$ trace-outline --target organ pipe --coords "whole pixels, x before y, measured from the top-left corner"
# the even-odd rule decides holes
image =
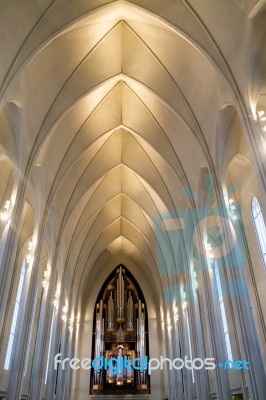
[[[146,355],[145,312],[145,307],[140,299],[136,289],[126,274],[123,268],[120,266],[116,269],[116,273],[108,284],[102,298],[97,305],[95,335],[95,350],[94,354],[95,358],[100,358],[103,354],[108,360],[112,357],[120,358],[125,356],[133,360],[135,356],[144,359]],[[136,382],[143,390],[147,385],[147,375],[146,371],[133,371],[123,368],[115,374],[110,367],[105,373],[103,370],[94,371],[94,377],[93,384],[94,390],[102,390],[104,381],[111,384],[123,385],[132,382],[137,378]],[[107,344],[105,349],[105,342]]]

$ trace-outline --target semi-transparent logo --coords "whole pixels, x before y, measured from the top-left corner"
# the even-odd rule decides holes
[[[166,277],[168,281],[164,289],[164,297],[167,302],[184,302],[183,293],[186,293],[186,302],[193,301],[194,297],[191,286],[196,286],[199,274],[205,269],[219,269],[223,297],[238,297],[247,295],[247,289],[242,272],[247,260],[240,205],[230,197],[231,192],[235,192],[237,188],[233,186],[220,198],[214,201],[213,178],[211,174],[206,174],[205,179],[206,189],[205,194],[209,204],[205,207],[194,207],[156,214],[153,219],[156,245],[158,267],[161,275]],[[189,196],[194,204],[201,204],[202,202],[186,188],[184,188],[184,195]]]

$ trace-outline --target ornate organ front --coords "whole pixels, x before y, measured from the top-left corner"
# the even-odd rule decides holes
[[[98,299],[95,312],[94,347],[93,357],[99,359],[96,370],[94,368],[92,378],[93,384],[92,388],[93,392],[102,392],[111,393],[118,389],[123,390],[128,393],[148,391],[149,389],[147,370],[147,333],[147,327],[145,303],[142,295],[133,282],[133,278],[129,276],[124,267],[119,266],[101,292],[102,294]]]

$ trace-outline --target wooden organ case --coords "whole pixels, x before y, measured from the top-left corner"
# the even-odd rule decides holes
[[[95,312],[94,325],[93,355],[94,359],[99,359],[96,370],[92,368],[92,393],[149,393],[149,380],[147,368],[148,352],[147,313],[144,299],[138,285],[133,283],[134,279],[123,266],[119,266],[104,286],[97,301]]]

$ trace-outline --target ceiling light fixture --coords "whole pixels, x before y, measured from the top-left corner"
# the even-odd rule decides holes
[[[5,203],[3,212],[1,213],[1,217],[0,217],[3,222],[7,222],[10,218],[11,210],[12,206],[12,202],[9,200],[8,199]]]
[[[263,110],[261,110],[257,112],[259,118],[260,124],[261,126],[263,131],[266,132],[266,118],[265,111]]]
[[[43,288],[46,289],[44,288],[48,287],[48,282],[49,274],[47,270],[44,272],[44,278],[42,284]]]
[[[28,264],[32,262],[33,260],[33,254],[32,256],[33,248],[33,243],[31,240],[28,245],[28,253],[26,257],[26,260]]]
[[[56,309],[58,309],[58,303],[59,291],[56,291],[54,298],[53,305],[55,308]]]
[[[66,316],[67,314],[68,308],[66,304],[62,309],[62,320],[66,322],[67,318]]]

